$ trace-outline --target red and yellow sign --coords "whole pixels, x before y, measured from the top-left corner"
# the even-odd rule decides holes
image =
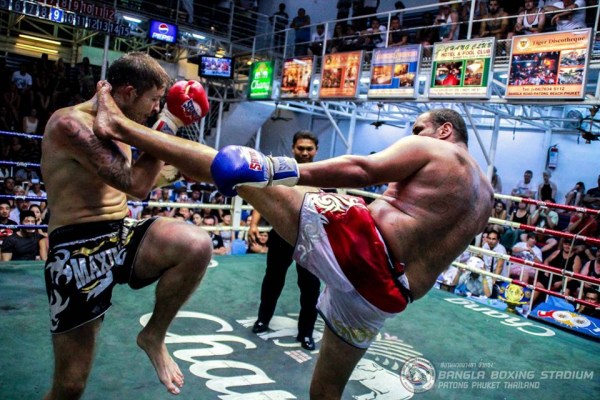
[[[321,77],[321,81],[319,93],[319,97],[324,98],[355,98],[357,95],[361,71],[362,55],[362,51],[347,52],[330,54],[324,56]]]
[[[520,36],[513,37],[511,50],[511,59],[506,94],[506,98],[521,99],[582,99],[585,94],[585,85],[591,37],[591,29]]]

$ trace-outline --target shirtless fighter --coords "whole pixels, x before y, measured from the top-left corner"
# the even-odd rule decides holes
[[[430,110],[418,117],[413,127],[413,136],[401,139],[386,149],[369,156],[348,155],[298,166],[292,158],[267,157],[252,149],[236,146],[225,147],[214,157],[215,151],[205,146],[162,134],[150,134],[146,128],[123,118],[108,95],[108,88],[100,84],[99,109],[94,128],[99,137],[121,140],[136,146],[176,166],[185,174],[200,180],[208,180],[210,162],[214,180],[224,194],[233,195],[236,191],[270,221],[276,231],[295,248],[294,259],[326,283],[319,302],[319,310],[327,325],[310,389],[311,400],[339,399],[352,371],[387,319],[404,310],[407,304],[424,296],[434,284],[438,275],[466,248],[474,236],[485,228],[493,206],[493,190],[477,163],[468,153],[466,124],[460,115],[449,109]],[[285,187],[297,184],[318,187],[362,187],[389,183],[388,189],[367,207],[361,198],[320,192],[300,187]]]
[[[52,388],[46,395],[47,399],[78,399],[83,393],[92,365],[96,340],[104,314],[111,305],[111,294],[115,283],[126,283],[135,290],[157,281],[155,305],[151,319],[137,337],[137,343],[148,355],[160,379],[170,393],[178,394],[183,383],[183,375],[167,351],[164,340],[169,325],[182,305],[199,284],[212,254],[212,245],[207,233],[192,225],[167,218],[155,218],[139,221],[127,219],[127,197],[143,199],[154,185],[164,163],[149,154],[143,154],[133,162],[130,146],[111,140],[100,140],[91,132],[96,113],[96,96],[86,102],[56,111],[47,124],[43,139],[41,167],[47,189],[48,205],[51,211],[49,226],[50,253],[45,268],[46,287],[50,305],[51,327],[55,366]],[[107,76],[113,87],[114,101],[129,118],[140,123],[159,110],[160,101],[170,80],[169,76],[155,60],[143,53],[130,53],[115,61],[108,70]],[[180,126],[198,121],[208,111],[208,101],[203,88],[198,82],[181,81],[172,86],[167,95],[167,104],[160,115],[156,128],[172,133]]]

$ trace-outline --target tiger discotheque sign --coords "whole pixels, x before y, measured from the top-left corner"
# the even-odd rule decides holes
[[[582,99],[585,94],[585,86],[591,38],[591,28],[573,31],[546,33],[513,37],[511,48],[510,66],[506,94],[506,98],[519,99]]]

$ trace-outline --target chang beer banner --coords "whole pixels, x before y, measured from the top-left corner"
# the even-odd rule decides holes
[[[482,38],[484,39],[467,40],[445,43],[434,43],[432,63],[432,73],[429,94],[430,98],[490,98],[491,66],[493,62],[495,43],[495,38]]]
[[[248,90],[248,100],[261,100],[270,99],[273,86],[273,71],[274,69],[272,61],[261,61],[253,63],[250,70]]]
[[[582,99],[585,94],[585,87],[591,40],[591,28],[573,31],[546,33],[512,37],[509,75],[506,93],[506,98],[519,99]]]
[[[417,94],[418,77],[419,69],[419,62],[421,54],[421,45],[404,46],[387,48],[376,48],[373,52],[371,63],[371,73],[370,84],[367,96],[370,98],[415,98]]]

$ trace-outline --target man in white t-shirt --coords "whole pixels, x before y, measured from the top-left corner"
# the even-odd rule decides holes
[[[26,71],[26,67],[25,63],[21,63],[19,70],[14,72],[11,80],[16,86],[19,90],[21,92],[28,90],[32,87],[32,76]]]
[[[483,258],[485,265],[486,270],[500,275],[508,277],[508,267],[505,263],[505,259],[484,255]],[[499,242],[499,235],[497,231],[493,230],[488,232],[487,241],[483,244],[482,249],[490,250],[503,255],[507,254],[506,248],[501,244]]]
[[[585,22],[586,14],[586,9],[585,11],[586,4],[585,0],[563,0],[555,2],[551,5],[544,7],[544,12],[555,12],[548,15],[551,19],[551,25],[555,25],[557,31],[567,31],[586,28],[587,26]],[[556,11],[565,10],[562,12],[556,12]]]

